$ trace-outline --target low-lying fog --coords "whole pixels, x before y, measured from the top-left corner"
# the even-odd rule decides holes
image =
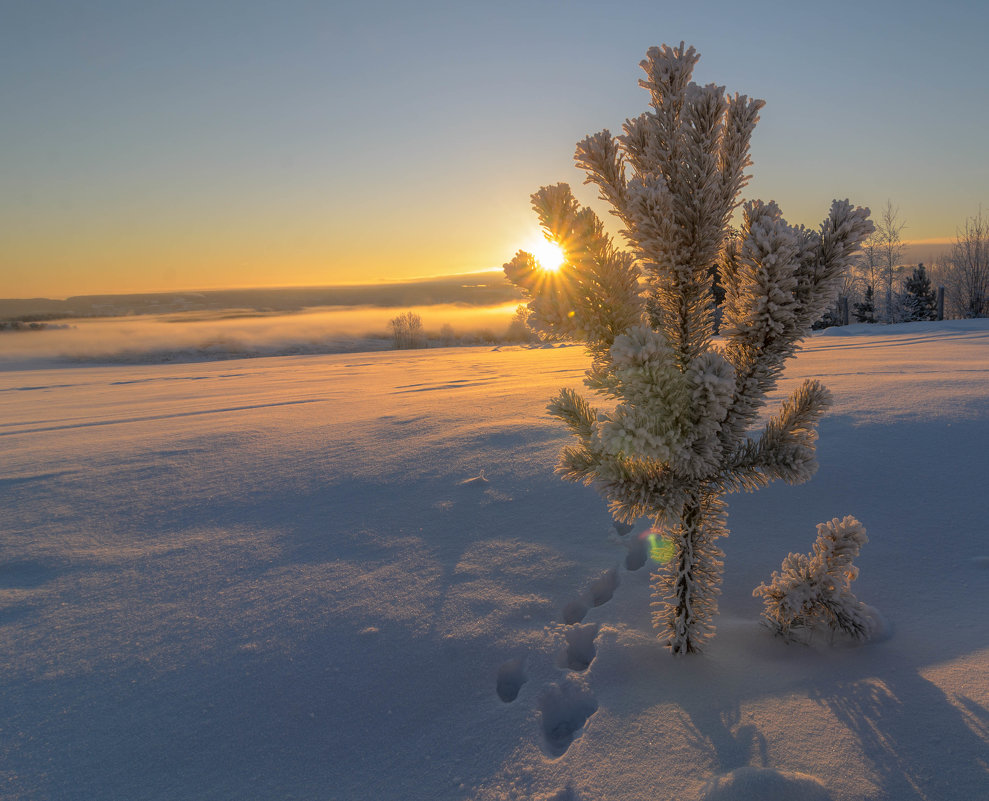
[[[165,315],[63,320],[41,330],[0,331],[0,368],[23,367],[25,362],[154,362],[372,350],[392,347],[391,320],[407,310],[419,314],[429,346],[490,343],[504,338],[518,304],[510,303],[485,307],[449,305],[414,307],[407,309],[368,307],[316,308],[290,314],[266,314],[251,310],[236,310],[174,313]]]

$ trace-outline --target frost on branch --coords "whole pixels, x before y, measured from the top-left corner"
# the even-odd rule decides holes
[[[520,251],[504,268],[509,279],[528,293],[530,321],[544,337],[585,343],[592,360],[584,384],[602,400],[596,407],[574,389],[564,389],[548,408],[573,432],[576,441],[562,450],[557,471],[563,478],[595,486],[617,519],[628,523],[648,515],[672,542],[674,556],[653,575],[654,622],[674,654],[697,651],[713,630],[723,557],[716,541],[727,534],[724,494],[740,490],[752,491],[778,479],[799,484],[815,473],[816,423],[831,402],[827,389],[814,380],[800,386],[759,431],[755,429],[768,393],[774,390],[787,360],[828,303],[837,280],[872,227],[867,210],[837,200],[817,231],[789,225],[775,203],[746,202],[737,236],[729,224],[748,179],[749,143],[763,103],[714,84],[699,86],[690,80],[699,55],[682,44],[649,49],[641,65],[647,77],[639,83],[650,93],[650,110],[624,123],[622,136],[603,131],[579,141],[574,159],[620,223],[626,250],[616,247],[593,211],[581,207],[565,183],[539,189],[531,199],[546,237],[560,245],[567,259],[557,272],[543,271],[531,255]],[[722,339],[715,341],[711,278],[717,271],[725,293]]]
[[[817,526],[818,535],[810,555],[791,553],[783,560],[780,572],[774,571],[770,584],[761,584],[752,593],[763,598],[765,608],[763,614],[766,623],[775,633],[788,641],[806,642],[814,631],[823,629],[844,633],[855,639],[866,640],[872,635],[874,624],[865,607],[851,591],[850,584],[859,574],[852,562],[868,539],[864,527],[851,515],[841,520],[835,519]]]

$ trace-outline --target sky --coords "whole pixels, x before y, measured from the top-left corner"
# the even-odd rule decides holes
[[[989,89],[985,51],[989,6],[983,2],[643,2],[417,2],[260,0],[147,2],[0,0],[0,188],[0,297],[61,297],[80,294],[362,283],[492,270],[539,236],[528,196],[542,185],[565,181],[603,217],[608,213],[571,161],[576,141],[605,127],[613,131],[648,107],[638,65],[649,46],[684,41],[702,54],[694,79],[767,100],[752,145],[752,178],[744,196],[777,200],[790,222],[817,226],[835,197],[880,210],[889,201],[898,208],[905,241],[949,240],[989,199]]]

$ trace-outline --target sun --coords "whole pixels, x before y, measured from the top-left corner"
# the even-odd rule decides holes
[[[532,254],[543,270],[554,272],[560,268],[566,259],[564,252],[557,244],[543,239],[539,239],[532,242],[526,250]]]

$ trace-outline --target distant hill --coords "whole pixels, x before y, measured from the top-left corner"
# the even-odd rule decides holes
[[[446,304],[459,304],[467,306],[491,306],[521,300],[520,292],[508,282],[499,269],[486,272],[380,284],[308,287],[213,290],[209,291],[77,296],[62,300],[43,298],[21,299],[0,299],[0,320],[47,320],[80,317],[141,315],[177,312],[240,309],[262,312],[289,313],[312,307],[349,307],[364,306],[394,308]]]

